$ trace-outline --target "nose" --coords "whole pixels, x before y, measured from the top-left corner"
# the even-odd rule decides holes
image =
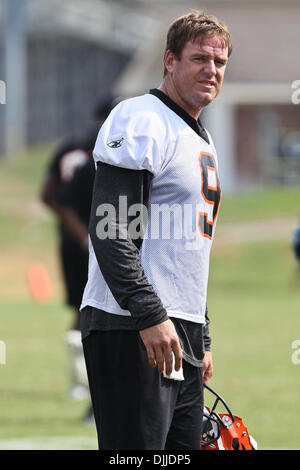
[[[205,65],[205,71],[206,71],[208,75],[213,76],[216,74],[216,68],[214,60],[208,60]]]

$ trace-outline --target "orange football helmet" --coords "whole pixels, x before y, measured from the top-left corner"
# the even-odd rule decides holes
[[[205,406],[203,416],[203,425],[201,445],[201,450],[257,450],[257,444],[253,437],[249,435],[248,431],[242,420],[239,416],[233,414],[224,399],[212,389],[206,385],[203,385],[205,389],[216,397],[211,409]],[[217,413],[215,410],[219,403],[220,401],[227,412]]]

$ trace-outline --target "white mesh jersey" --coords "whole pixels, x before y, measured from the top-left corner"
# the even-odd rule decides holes
[[[215,148],[209,135],[209,144],[202,138],[175,112],[154,95],[148,94],[123,101],[113,110],[99,132],[94,151],[94,159],[112,165],[135,170],[148,170],[153,174],[147,230],[140,252],[140,259],[146,275],[160,298],[169,316],[205,324],[205,314],[210,252],[220,200],[220,186],[217,171],[217,157]],[[121,309],[103,278],[92,245],[90,241],[89,273],[81,307],[89,305],[113,314],[130,315],[129,311]]]

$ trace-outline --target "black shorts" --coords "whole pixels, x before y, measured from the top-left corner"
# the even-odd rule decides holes
[[[159,450],[166,449],[170,450],[181,449],[200,450],[203,407],[203,395],[202,368],[193,366],[183,361],[184,382],[167,379],[148,363],[146,351],[138,331],[93,331],[83,341],[83,345],[98,436],[99,450]]]
[[[68,304],[79,309],[82,301],[83,292],[88,279],[88,261],[89,255],[78,244],[66,237],[62,237],[60,244],[60,253],[62,266],[62,270],[65,284]]]

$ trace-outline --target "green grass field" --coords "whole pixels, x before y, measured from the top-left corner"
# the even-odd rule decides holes
[[[51,148],[32,150],[10,161],[0,160],[0,316],[0,339],[6,343],[6,364],[0,365],[0,449],[23,448],[53,448],[96,449],[96,435],[94,426],[82,424],[81,419],[88,402],[73,402],[68,395],[68,357],[63,338],[72,318],[71,312],[64,306],[62,286],[56,250],[55,220],[38,201],[38,194]],[[241,415],[261,449],[300,449],[300,434],[298,418],[300,414],[299,391],[300,366],[292,363],[292,342],[300,337],[300,273],[291,249],[290,238],[268,241],[263,233],[258,243],[219,244],[218,233],[212,254],[208,300],[213,340],[214,376],[210,383],[228,402],[235,413]],[[285,220],[296,219],[300,213],[300,190],[279,188],[231,198],[223,197],[219,225],[277,218],[280,225]],[[31,297],[27,286],[26,275],[28,267],[34,263],[43,263],[49,271],[54,287],[54,298],[46,304],[38,304]]]

